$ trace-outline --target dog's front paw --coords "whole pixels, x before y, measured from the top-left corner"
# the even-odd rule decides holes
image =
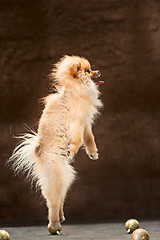
[[[93,154],[89,154],[89,158],[93,160],[97,160],[99,155],[97,152]]]

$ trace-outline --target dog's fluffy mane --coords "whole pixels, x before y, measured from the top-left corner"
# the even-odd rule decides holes
[[[91,67],[89,62],[85,58],[76,56],[70,56],[66,55],[62,57],[58,63],[54,64],[54,68],[52,69],[51,78],[54,79],[55,86],[57,84],[61,86],[68,86],[69,82],[71,86],[75,83],[76,83],[75,79],[77,78],[77,71],[81,69],[85,64],[85,67],[86,69]]]
[[[89,95],[93,95],[94,92],[98,97],[100,93],[98,89],[92,81],[90,81],[90,78],[86,76],[85,71],[86,70],[91,68],[90,64],[87,59],[77,56],[70,56],[66,55],[61,58],[59,62],[55,64],[49,77],[50,77],[51,85],[54,86],[57,91],[59,91],[64,87],[69,90],[74,92],[76,96]]]

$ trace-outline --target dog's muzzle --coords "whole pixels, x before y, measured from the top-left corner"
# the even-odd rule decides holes
[[[97,74],[93,77],[97,78],[101,76],[101,74],[99,70],[97,70],[96,73]],[[103,84],[105,82],[103,81],[96,81],[94,80],[97,85]]]

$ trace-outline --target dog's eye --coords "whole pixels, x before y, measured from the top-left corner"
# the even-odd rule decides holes
[[[90,73],[91,73],[90,69],[87,69],[87,72]]]

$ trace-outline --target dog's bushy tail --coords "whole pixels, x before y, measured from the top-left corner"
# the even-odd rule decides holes
[[[21,140],[20,142],[14,150],[12,154],[7,163],[11,163],[12,167],[15,173],[15,175],[20,174],[18,173],[26,174],[28,179],[33,180],[37,180],[35,179],[36,177],[34,171],[34,166],[36,158],[35,151],[35,147],[37,146],[38,140],[38,136],[36,133],[32,132],[33,133],[27,133],[17,137],[15,137]]]

